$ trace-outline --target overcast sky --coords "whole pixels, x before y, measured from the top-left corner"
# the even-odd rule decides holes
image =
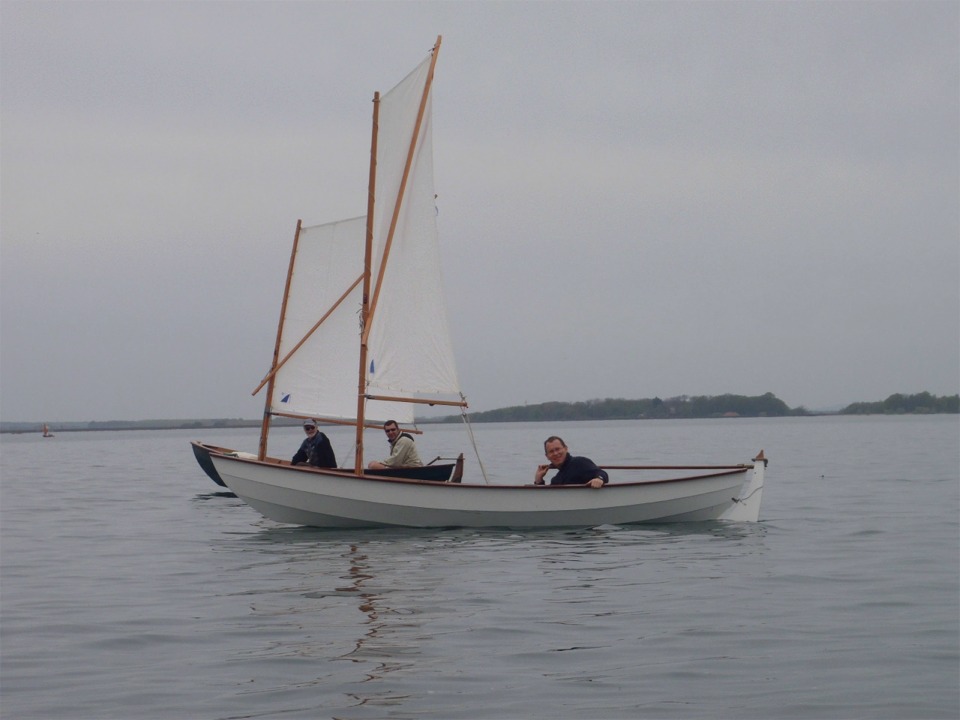
[[[313,224],[365,214],[372,92],[388,90],[425,57],[439,33],[444,35],[434,89],[435,170],[448,307],[461,383],[473,410],[552,400],[773,392],[790,405],[819,409],[901,392],[957,393],[960,385],[960,59],[960,5],[955,2],[543,2],[243,2],[5,2],[1,3],[0,276],[0,417],[7,422],[259,416],[263,399],[249,394],[269,368],[289,252],[297,219]]]

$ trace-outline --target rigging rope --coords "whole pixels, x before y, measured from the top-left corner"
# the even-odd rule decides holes
[[[490,484],[482,461],[479,452],[466,409],[465,405],[461,407],[461,414],[465,425],[479,466],[483,477],[484,483],[488,485]],[[466,403],[466,398],[461,392],[460,395],[461,399]]]

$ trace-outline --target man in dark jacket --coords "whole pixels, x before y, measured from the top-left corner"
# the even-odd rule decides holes
[[[304,430],[307,436],[294,456],[291,461],[292,466],[307,462],[310,466],[332,468],[337,467],[337,462],[330,442],[326,435],[318,430],[316,421],[308,420],[303,423]]]
[[[586,485],[592,488],[601,488],[609,479],[608,474],[588,458],[570,455],[567,447],[563,440],[556,436],[552,436],[544,442],[545,454],[550,463],[539,465],[535,473],[535,484],[545,484],[544,476],[549,469],[553,468],[558,470],[557,474],[551,479],[550,485]]]

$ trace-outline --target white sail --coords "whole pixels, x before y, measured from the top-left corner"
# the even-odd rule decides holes
[[[433,171],[431,107],[432,95],[428,95],[388,257],[381,290],[373,315],[368,346],[367,380],[370,393],[395,396],[458,396],[460,391],[448,327],[440,264]],[[379,274],[425,86],[431,66],[429,57],[400,83],[382,97],[380,102],[374,223],[373,279],[375,284]]]
[[[360,315],[362,284],[357,284],[353,289],[275,374],[272,412],[349,420],[356,420],[360,339]],[[322,225],[301,228],[298,241],[281,333],[279,359],[284,359],[362,274],[366,218],[361,217]],[[368,406],[368,417],[372,422],[396,419],[400,422],[411,422],[413,418],[412,406],[408,404],[370,402]]]
[[[379,101],[371,274],[371,294],[377,295],[369,320],[368,355],[364,373],[365,393],[393,397],[445,400],[460,400],[442,286],[433,179],[431,101],[427,95],[422,116],[420,110],[431,67],[430,56]],[[356,421],[360,374],[361,319],[366,219],[362,217],[300,229],[281,332],[278,358],[283,366],[276,372],[270,412]],[[415,403],[367,400],[364,421],[413,423]],[[395,213],[395,228],[389,241]]]

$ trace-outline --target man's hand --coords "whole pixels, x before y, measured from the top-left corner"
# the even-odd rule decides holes
[[[535,484],[545,484],[545,480],[544,478],[547,471],[549,470],[550,466],[549,464],[541,464],[540,466],[539,464],[535,473]]]

